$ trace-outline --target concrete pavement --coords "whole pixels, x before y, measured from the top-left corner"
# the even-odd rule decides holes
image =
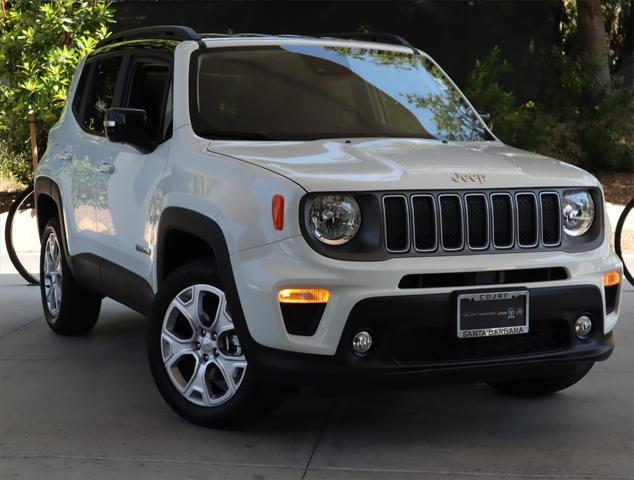
[[[617,349],[609,361],[597,364],[585,380],[565,392],[546,399],[524,400],[506,398],[483,385],[458,386],[328,397],[305,392],[285,402],[278,410],[250,428],[240,431],[216,431],[193,426],[172,413],[155,389],[146,363],[144,339],[145,318],[113,302],[105,300],[100,320],[92,334],[83,338],[55,337],[42,320],[37,287],[27,287],[16,275],[0,275],[0,479],[16,478],[77,479],[303,479],[559,479],[634,479],[634,288],[625,293],[625,310],[617,330]]]

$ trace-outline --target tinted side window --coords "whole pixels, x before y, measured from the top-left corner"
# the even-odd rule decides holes
[[[170,83],[168,94],[165,111],[165,117],[163,123],[163,139],[171,138],[172,133],[173,113],[173,91],[172,86]]]
[[[163,135],[162,128],[165,117],[165,99],[169,82],[169,66],[164,64],[144,63],[138,63],[135,67],[131,78],[130,89],[128,97],[127,107],[141,109],[145,110],[147,115],[147,126],[149,138],[157,143],[161,142]]]
[[[72,107],[75,114],[78,118],[81,113],[81,105],[85,94],[85,90],[92,66],[91,64],[86,64],[84,67],[79,80],[78,83],[73,100]]]
[[[103,124],[106,110],[111,107],[113,99],[119,71],[122,59],[119,56],[96,61],[94,65],[91,86],[87,94],[85,111],[83,116],[82,123],[85,129],[92,132],[100,135],[104,135],[104,126]]]

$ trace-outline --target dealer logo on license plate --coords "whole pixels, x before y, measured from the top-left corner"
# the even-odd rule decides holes
[[[521,334],[529,332],[528,302],[529,292],[523,289],[522,291],[472,293],[457,295],[457,337],[462,338],[472,338]]]

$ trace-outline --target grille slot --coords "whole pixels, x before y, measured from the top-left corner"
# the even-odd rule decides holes
[[[561,242],[561,213],[560,198],[558,194],[554,192],[542,192],[540,195],[542,226],[542,244],[545,246],[558,246]]]
[[[489,218],[487,200],[485,194],[465,194],[466,210],[467,238],[469,249],[476,250],[487,249],[489,242]]]
[[[491,195],[493,226],[493,243],[495,247],[501,249],[512,248],[514,242],[513,225],[513,213],[512,196],[507,193],[497,193]]]
[[[398,253],[409,251],[409,225],[407,203],[406,197],[402,195],[383,196],[384,215],[385,228],[386,248],[389,252]]]
[[[447,251],[454,251],[461,250],[464,245],[463,222],[463,217],[461,196],[453,194],[439,195],[441,227],[441,241],[443,249]]]
[[[552,267],[548,268],[524,269],[448,273],[414,274],[405,275],[399,282],[398,288],[403,289],[434,288],[461,287],[472,286],[529,283],[564,280],[569,278],[566,269],[562,267]]]
[[[437,247],[437,233],[436,210],[434,199],[431,195],[414,195],[411,200],[412,204],[412,211],[414,238],[414,246],[417,251],[422,252],[434,251]]]
[[[521,193],[516,194],[517,226],[517,239],[519,246],[527,248],[538,246],[538,223],[537,200],[535,194],[531,192]]]

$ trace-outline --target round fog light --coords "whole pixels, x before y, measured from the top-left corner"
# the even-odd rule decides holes
[[[366,331],[360,331],[354,335],[352,342],[352,347],[354,351],[359,354],[363,354],[367,353],[370,349],[373,343],[372,336]]]
[[[582,340],[587,339],[590,335],[592,328],[592,320],[586,315],[581,315],[575,322],[575,332],[577,337]]]

